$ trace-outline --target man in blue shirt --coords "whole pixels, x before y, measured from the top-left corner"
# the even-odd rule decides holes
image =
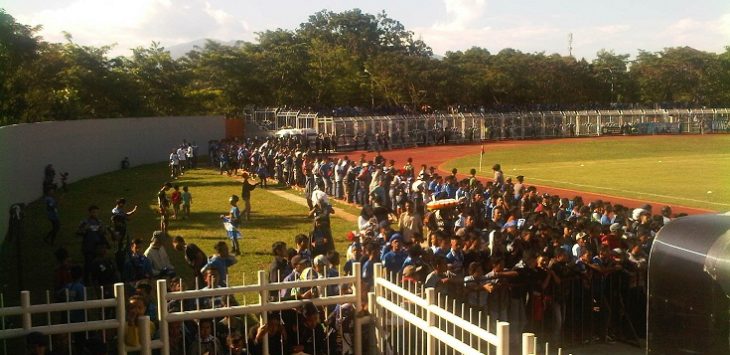
[[[453,176],[448,176],[446,182],[443,187],[443,197],[446,198],[455,199],[456,197],[456,192],[458,188],[458,187],[456,183],[456,178]]]
[[[123,280],[131,285],[136,284],[136,282],[145,279],[150,279],[152,276],[152,265],[148,258],[143,254],[144,248],[142,240],[137,238],[132,241],[130,248],[130,254],[124,265],[124,275]]]
[[[217,253],[212,256],[209,261],[208,264],[201,269],[201,273],[205,274],[205,272],[209,267],[214,266],[218,271],[219,278],[218,281],[219,286],[224,287],[228,284],[227,283],[228,267],[234,265],[237,261],[235,257],[229,254],[228,246],[225,242],[219,241],[214,247]]]
[[[405,260],[408,256],[406,252],[402,249],[403,239],[401,235],[397,233],[392,235],[389,241],[390,246],[390,250],[384,254],[382,258],[385,267],[389,273],[398,273],[401,269]]]
[[[455,236],[451,238],[451,250],[447,253],[446,258],[452,272],[456,274],[463,275],[464,269],[464,255],[462,249],[462,243],[459,237]]]

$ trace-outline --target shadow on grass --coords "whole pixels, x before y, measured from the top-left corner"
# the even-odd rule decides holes
[[[254,211],[251,215],[251,221],[242,220],[240,228],[243,231],[254,229],[266,229],[277,228],[288,229],[292,227],[301,225],[310,226],[311,220],[303,213],[300,215],[295,214],[285,215],[265,215],[261,212]],[[171,234],[175,235],[175,230],[214,230],[219,229],[222,235],[226,234],[220,215],[223,213],[211,212],[192,212],[189,219],[170,220],[169,228]],[[201,237],[207,239],[209,238]]]

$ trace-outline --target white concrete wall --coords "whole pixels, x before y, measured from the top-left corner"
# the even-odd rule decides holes
[[[200,155],[207,155],[207,141],[225,137],[225,122],[223,117],[151,117],[147,118],[130,118],[43,122],[0,127],[0,242],[5,238],[10,205],[17,202],[28,203],[42,196],[43,170],[47,164],[53,164],[57,173],[57,182],[61,172],[68,172],[70,182],[119,169],[121,160],[127,156],[133,166],[166,161],[172,148],[179,145],[184,140],[198,143]]]

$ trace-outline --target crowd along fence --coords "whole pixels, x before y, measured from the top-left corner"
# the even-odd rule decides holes
[[[313,113],[267,108],[255,111],[247,117],[265,129],[273,131],[283,128],[313,128],[319,133],[330,134],[337,138],[337,146],[354,148],[368,140],[375,144],[376,136],[387,137],[390,147],[405,147],[446,143],[462,143],[494,140],[535,139],[615,135],[656,134],[697,134],[730,132],[730,108],[684,109],[561,111],[542,111],[499,113],[474,113],[418,114],[379,116],[323,117]]]
[[[59,344],[57,337],[67,338],[66,348],[59,352],[73,354],[79,351],[73,345],[76,336],[85,338],[96,337],[119,354],[134,352],[146,355],[156,349],[162,354],[178,353],[187,354],[189,350],[184,346],[181,352],[171,352],[171,344],[178,343],[181,339],[170,339],[170,325],[204,319],[215,319],[224,324],[226,319],[237,317],[245,322],[266,324],[268,315],[273,312],[298,308],[309,302],[319,307],[352,304],[356,310],[363,309],[363,283],[360,263],[354,263],[353,275],[286,282],[270,282],[266,271],[258,271],[256,283],[246,285],[245,278],[242,285],[217,288],[168,291],[168,280],[157,280],[157,317],[141,316],[137,323],[140,330],[140,345],[133,347],[127,346],[124,341],[127,321],[126,317],[127,285],[120,283],[114,285],[113,292],[98,292],[98,299],[89,299],[85,292],[83,301],[52,302],[51,292],[46,292],[46,303],[32,305],[30,291],[20,291],[20,306],[1,306],[0,311],[2,322],[0,337],[3,341],[3,353],[13,353],[6,345],[6,339],[22,337],[32,332],[39,332],[49,337],[50,344]],[[485,313],[453,299],[439,296],[434,288],[425,288],[420,284],[402,282],[393,274],[387,274],[380,263],[374,265],[373,290],[367,294],[369,315],[358,314],[354,319],[354,329],[351,346],[345,350],[327,349],[326,353],[361,354],[484,354],[505,355],[510,353],[510,345],[519,346],[521,339],[510,339],[510,323],[492,319]],[[282,289],[319,287],[325,290],[319,297],[311,300],[281,299],[278,295]],[[536,354],[538,348],[535,334],[524,333],[521,340],[522,354]],[[239,295],[256,295],[257,301],[248,303],[245,296],[242,302],[215,302],[216,299],[229,299]],[[330,296],[325,289],[347,285],[353,291]],[[268,338],[264,337],[262,349],[264,354],[269,354]],[[545,343],[540,353],[550,354],[550,345]],[[204,300],[210,300],[211,308],[204,308],[199,304]],[[189,343],[182,332],[182,344]],[[178,302],[181,307],[170,307]],[[561,355],[562,349],[555,349]],[[194,306],[185,307],[184,303]]]

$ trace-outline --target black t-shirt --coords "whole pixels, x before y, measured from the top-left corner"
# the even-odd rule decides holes
[[[517,277],[510,279],[510,297],[518,299],[524,299],[527,293],[531,291],[535,287],[536,283],[537,274],[535,270],[525,267],[518,267],[512,269],[518,273]]]
[[[242,194],[241,192],[242,199],[247,200],[245,199],[250,199],[251,191],[255,189],[258,184],[252,184],[247,181],[249,180],[245,180],[242,184]]]
[[[166,193],[164,190],[160,190],[158,193],[158,204],[160,208],[165,208],[169,207],[169,202],[167,198]]]

